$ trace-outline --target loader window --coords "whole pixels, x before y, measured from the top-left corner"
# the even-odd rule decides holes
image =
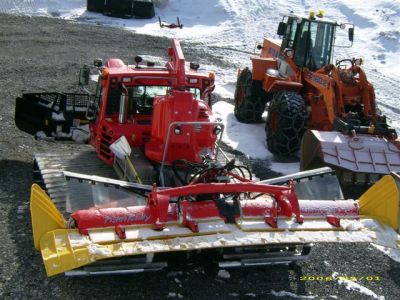
[[[334,24],[329,23],[304,21],[301,30],[297,37],[295,52],[295,62],[298,67],[306,67],[313,71],[318,69],[330,63],[331,59],[333,35],[334,33]]]
[[[295,38],[297,27],[297,23],[296,19],[292,18],[290,18],[288,22],[287,30],[286,31],[285,36],[282,42],[282,46],[281,50],[283,50],[287,48],[289,48],[293,49],[294,45]]]
[[[315,43],[312,54],[315,60],[317,70],[318,69],[330,63],[331,57],[331,53],[333,37],[334,25],[332,24],[317,23],[313,28],[315,31]]]
[[[295,61],[296,65],[302,67],[306,66],[307,60],[311,59],[310,58],[310,48],[312,48],[312,41],[310,35],[309,26],[309,22],[305,22],[304,26],[303,24],[303,29],[298,37],[298,42],[297,40],[295,51]]]

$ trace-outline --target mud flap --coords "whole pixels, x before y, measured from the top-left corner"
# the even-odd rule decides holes
[[[301,149],[302,154],[300,164],[300,170],[309,170],[324,166],[328,166],[336,170],[341,180],[345,181],[363,183],[374,183],[383,175],[400,171],[400,149],[392,142],[384,138],[376,136],[359,134],[353,137],[337,132],[328,132],[312,130],[307,130],[303,137]]]
[[[20,130],[30,134],[38,138],[44,138],[49,137],[57,139],[72,139],[71,128],[87,123],[86,116],[86,112],[90,98],[90,96],[86,94],[58,93],[28,93],[16,99],[15,116],[15,121],[16,125]]]

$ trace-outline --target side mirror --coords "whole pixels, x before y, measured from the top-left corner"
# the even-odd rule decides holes
[[[138,56],[137,55],[134,59],[134,60],[135,61],[137,68],[142,61],[143,61],[142,57]]]
[[[85,65],[80,69],[79,76],[79,84],[80,86],[89,85],[90,67],[86,65]]]
[[[278,26],[277,34],[281,36],[283,36],[285,34],[287,26],[287,24],[283,22],[280,22]]]
[[[349,41],[353,42],[354,38],[354,27],[350,27],[348,30],[348,35]]]
[[[94,65],[97,69],[98,68],[102,67],[103,64],[102,59],[94,59]]]

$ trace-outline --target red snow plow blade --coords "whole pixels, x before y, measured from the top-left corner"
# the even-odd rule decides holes
[[[294,249],[299,246],[307,247],[309,243],[322,242],[371,242],[397,248],[398,237],[394,230],[398,230],[398,214],[399,202],[398,177],[388,175],[380,180],[357,201],[349,200],[298,200],[292,182],[287,186],[276,186],[250,182],[232,183],[214,183],[196,184],[174,188],[159,189],[155,187],[148,193],[143,205],[127,206],[122,207],[115,203],[111,202],[105,206],[75,211],[68,222],[60,214],[44,191],[37,185],[32,185],[31,202],[32,223],[35,246],[41,253],[48,276],[68,272],[72,275],[87,275],[92,273],[84,268],[103,260],[108,261],[126,256],[135,257],[145,257],[146,263],[151,263],[156,254],[173,252],[218,249],[222,251],[236,251],[234,262],[230,261],[226,266],[251,265],[268,264],[264,261],[253,261],[247,258],[238,263],[238,254],[251,247],[264,250],[270,247],[288,246]],[[287,262],[292,260],[274,257],[274,260]],[[132,203],[139,203],[140,199],[132,199]]]

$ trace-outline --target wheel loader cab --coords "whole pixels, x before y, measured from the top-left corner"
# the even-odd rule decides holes
[[[310,19],[294,17],[289,17],[287,23],[285,30],[280,29],[278,33],[283,33],[283,40],[281,46],[281,53],[286,49],[294,49],[294,59],[295,65],[299,68],[303,68],[305,67],[313,71],[317,70],[331,63],[333,51],[332,52],[335,33],[335,29],[336,23],[327,22],[314,19]]]

